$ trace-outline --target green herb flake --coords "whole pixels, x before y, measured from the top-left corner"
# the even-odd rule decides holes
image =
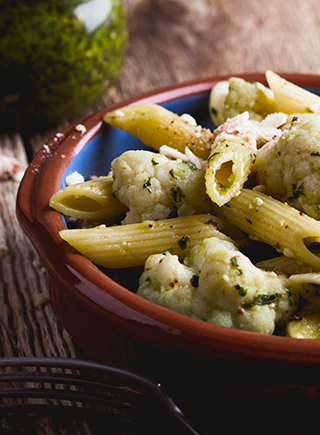
[[[237,289],[236,290],[240,291],[239,292],[239,295],[242,296],[246,296],[247,292],[247,289],[246,289],[240,285],[238,284],[233,286]]]
[[[184,164],[188,166],[191,170],[198,170],[197,166],[193,163],[191,162],[190,162],[185,161],[181,163]]]
[[[280,299],[283,295],[280,293],[276,293],[271,295],[263,294],[259,295],[253,298],[254,299],[250,302],[249,302],[242,304],[242,308],[245,309],[249,309],[255,306],[256,305],[262,306],[264,305],[268,305],[273,303]]]
[[[171,210],[168,216],[168,219],[174,218],[178,217],[178,210],[176,206],[174,206],[172,212]]]
[[[236,256],[231,258],[231,262],[234,267],[238,267],[239,266],[239,262],[238,261],[239,257]]]
[[[311,153],[311,156],[320,156],[320,151],[316,151],[318,152]]]
[[[151,193],[151,189],[149,187],[151,186],[151,182],[152,176],[149,176],[148,180],[143,184],[143,188],[148,190],[149,193]]]
[[[179,241],[178,239],[178,244],[181,250],[185,250],[187,246],[187,244],[190,239],[190,237],[186,235],[184,235]]]
[[[292,184],[292,188],[293,188],[292,194],[288,199],[288,201],[292,201],[302,195],[305,196],[304,191],[303,193],[304,187],[304,183],[302,182],[298,187],[296,184]]]
[[[216,152],[214,153],[209,157],[208,162],[209,163],[212,159],[216,158],[214,157],[220,154],[220,152]]]
[[[152,162],[152,166],[153,164],[154,166],[159,164],[159,162],[157,162],[153,157],[151,161]]]
[[[292,307],[293,305],[291,297],[292,296],[292,292],[288,289],[286,289],[286,292],[288,296],[289,301],[289,305]]]
[[[175,174],[173,169],[172,168],[169,172],[170,176],[175,180],[176,178]]]
[[[183,191],[179,185],[178,187],[175,183],[171,188],[170,193],[172,197],[174,202],[178,202],[182,200],[183,197],[185,197],[185,195]]]

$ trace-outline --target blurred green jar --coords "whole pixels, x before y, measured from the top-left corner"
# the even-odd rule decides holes
[[[0,126],[2,130],[22,123],[26,120],[56,121],[66,115],[77,114],[92,104],[104,94],[119,74],[124,58],[128,37],[126,17],[123,0],[0,0]]]

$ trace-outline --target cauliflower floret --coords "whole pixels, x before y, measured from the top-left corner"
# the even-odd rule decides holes
[[[211,202],[205,191],[204,172],[200,170],[192,163],[170,160],[164,155],[147,151],[127,151],[112,161],[112,171],[114,179],[113,186],[114,196],[129,208],[125,218],[122,223],[126,224],[141,222],[147,220],[165,219],[173,217],[210,212]]]
[[[234,77],[229,79],[227,82],[219,82],[212,89],[210,97],[210,110],[211,116],[216,125],[219,125],[229,118],[231,118],[246,111],[249,112],[250,119],[260,121],[264,119],[269,114],[277,112],[277,108],[272,90],[268,88],[261,83],[248,81],[241,78]]]
[[[284,324],[297,308],[299,294],[290,286],[287,278],[255,267],[246,256],[242,254],[232,242],[213,237],[205,240],[194,247],[181,265],[177,256],[166,253],[149,257],[145,265],[145,270],[141,276],[137,294],[167,308],[192,317],[228,327],[240,329],[267,334],[273,334],[276,325]]]
[[[284,202],[288,202],[292,206],[304,212],[315,219],[320,219],[320,116],[308,114],[308,116],[301,115],[291,128],[283,133],[279,140],[274,143],[262,148],[257,154],[256,164],[258,180],[260,184],[265,186],[268,194]]]

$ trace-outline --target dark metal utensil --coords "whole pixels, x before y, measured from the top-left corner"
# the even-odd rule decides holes
[[[132,371],[90,361],[66,358],[30,357],[0,358],[0,419],[17,414],[22,415],[48,416],[56,415],[60,417],[66,414],[80,417],[84,419],[93,417],[95,423],[99,422],[100,434],[106,433],[111,434],[110,429],[117,428],[117,433],[140,434],[159,434],[169,433],[191,435],[199,435],[186,418],[181,410],[167,394],[159,383]]]

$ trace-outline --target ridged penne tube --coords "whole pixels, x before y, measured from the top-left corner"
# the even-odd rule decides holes
[[[254,156],[252,148],[249,142],[240,137],[230,135],[230,138],[223,138],[217,141],[208,160],[205,175],[205,183],[207,193],[213,202],[220,206],[224,205],[233,197],[238,195],[250,172]]]
[[[291,285],[298,291],[300,295],[314,305],[318,306],[320,308],[320,273],[307,273],[305,274],[299,274],[291,275],[288,279]]]
[[[295,259],[295,258],[283,256],[278,256],[280,257],[276,257],[269,259],[267,259],[255,264],[255,266],[269,271],[273,271],[279,274],[291,275],[296,274],[305,273],[309,273],[313,272],[312,267]]]
[[[115,198],[113,196],[112,184],[113,182],[112,176],[105,176],[92,180],[68,186],[60,190],[53,195],[50,200],[50,206],[60,213],[77,219],[90,220],[101,220],[111,218],[127,212],[128,208]]]
[[[129,106],[107,113],[104,117],[105,122],[129,133],[137,137],[145,144],[157,150],[164,145],[174,148],[183,153],[187,147],[197,156],[204,159],[208,157],[213,138],[213,134],[207,129],[194,125],[183,118],[161,106],[156,104],[146,104],[142,105]]]
[[[93,262],[99,265],[109,268],[123,268],[143,265],[150,255],[169,251],[183,258],[190,252],[191,248],[207,237],[217,236],[223,239],[230,239],[220,231],[230,232],[235,238],[236,243],[245,243],[246,239],[243,234],[218,218],[206,214],[204,215],[196,215],[156,221],[145,221],[141,223],[107,227],[102,225],[92,229],[63,230],[59,233],[62,238]]]
[[[219,208],[213,204],[214,213],[221,217],[223,217],[256,240],[267,243],[286,256],[293,257],[309,265],[316,271],[320,271],[320,257],[315,254],[319,252],[320,242],[320,222],[315,220],[292,207],[288,205],[256,191],[248,189],[242,189],[241,193],[227,204]]]
[[[289,114],[294,113],[313,113],[320,114],[320,97],[290,82],[269,70],[266,73],[266,78],[269,86],[273,92],[277,107],[279,111]]]
[[[320,308],[316,306],[309,303],[299,312],[298,316],[287,323],[285,332],[286,336],[293,338],[304,339],[320,339]]]

